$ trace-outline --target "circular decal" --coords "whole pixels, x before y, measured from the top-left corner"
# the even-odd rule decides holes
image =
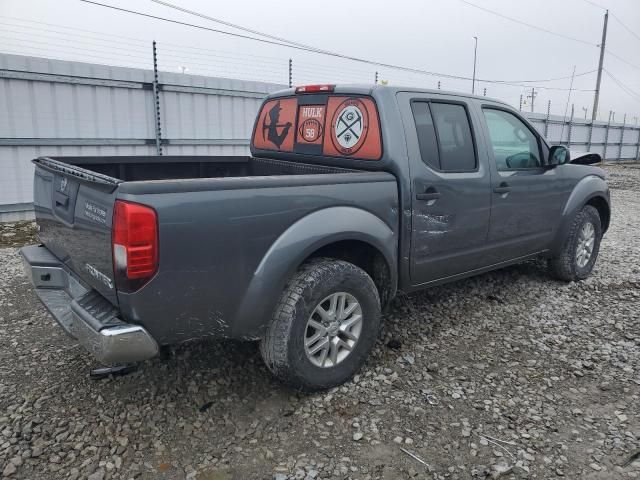
[[[315,142],[322,134],[322,126],[318,120],[314,119],[306,119],[299,128],[299,133],[302,138],[307,142]]]
[[[337,150],[346,155],[350,155],[356,153],[362,146],[367,133],[368,125],[368,117],[367,110],[363,103],[357,99],[347,99],[337,108],[332,121],[333,130],[332,135],[332,140],[334,145]]]

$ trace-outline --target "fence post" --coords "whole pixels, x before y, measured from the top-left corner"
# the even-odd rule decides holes
[[[608,121],[605,132],[604,146],[603,153],[603,161],[606,161],[606,157],[608,142],[609,133],[612,115],[614,111],[610,110],[609,115]]]
[[[573,124],[574,112],[574,106],[572,103],[571,111],[571,115],[569,121],[568,132],[567,147],[571,148],[571,141]]]
[[[290,57],[288,64],[288,85],[290,89],[292,86],[292,60]]]
[[[620,140],[618,156],[618,160],[622,160],[622,152],[624,137],[624,133],[626,122],[626,112],[623,117],[623,123],[621,129]]]
[[[152,44],[153,58],[153,68],[154,72],[153,89],[155,112],[155,142],[157,155],[162,155],[161,124],[160,106],[159,89],[158,77],[157,58],[157,47],[156,42],[154,39]]]
[[[548,101],[546,116],[545,120],[544,135],[545,138],[548,138],[548,129],[550,117],[550,112],[551,100]]]

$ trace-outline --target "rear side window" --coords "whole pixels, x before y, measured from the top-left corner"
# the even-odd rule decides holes
[[[414,118],[421,157],[424,162],[431,167],[440,170],[440,164],[438,154],[438,148],[434,126],[428,102],[412,102],[411,106]]]
[[[465,107],[458,104],[439,103],[422,101],[414,101],[411,105],[422,160],[432,168],[445,172],[459,172],[472,171],[477,168],[477,164],[471,128]]]
[[[459,104],[437,103],[430,103],[431,110],[435,127],[439,150],[441,171],[456,172],[471,171],[477,169],[477,164],[471,129],[468,116],[465,107]]]

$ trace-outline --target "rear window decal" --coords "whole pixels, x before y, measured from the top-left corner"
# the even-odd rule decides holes
[[[305,105],[299,107],[298,120],[298,138],[307,143],[314,144],[320,144],[324,133],[325,105]]]
[[[283,99],[273,100],[266,103],[262,111],[259,119],[258,130],[254,138],[254,144],[259,148],[274,150],[293,151],[293,127],[295,120],[295,110],[297,102],[293,99]]]
[[[379,121],[375,102],[369,97],[363,96],[330,95],[303,97],[282,97],[269,100],[264,103],[256,122],[250,149],[294,153],[301,155],[318,155],[365,160],[379,160],[382,155],[382,141]]]
[[[344,155],[350,155],[355,154],[364,143],[368,129],[368,117],[367,110],[360,100],[354,98],[345,100],[335,111],[332,122],[333,127],[332,138],[334,147]]]

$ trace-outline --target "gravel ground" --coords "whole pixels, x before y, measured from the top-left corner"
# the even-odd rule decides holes
[[[640,168],[609,167],[614,206],[613,223],[605,238],[594,274],[585,282],[566,284],[549,279],[542,262],[529,263],[397,299],[385,316],[385,332],[368,364],[353,381],[328,393],[300,397],[271,380],[254,344],[210,342],[181,346],[168,357],[147,362],[134,374],[97,381],[89,379],[88,370],[96,364],[64,334],[39,303],[22,271],[16,247],[0,248],[0,467],[6,477],[30,479],[263,479],[536,478],[607,479],[640,477],[640,250],[638,243],[640,208]]]

